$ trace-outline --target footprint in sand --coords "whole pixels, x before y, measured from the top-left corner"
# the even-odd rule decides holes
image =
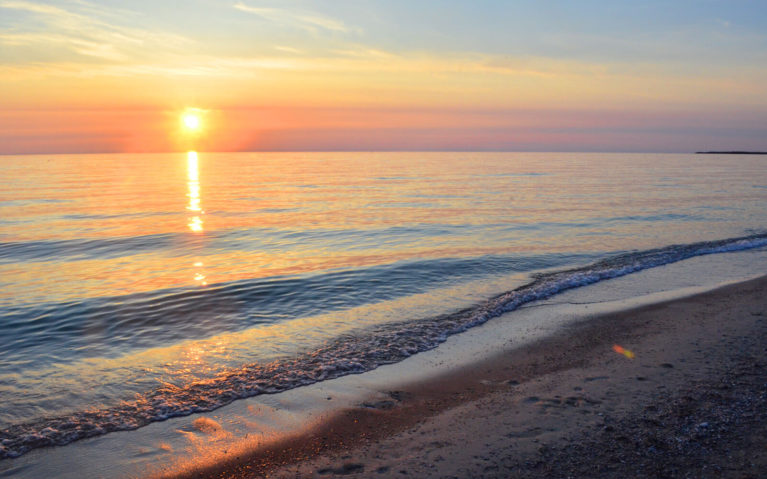
[[[326,475],[330,474],[337,475],[345,475],[362,472],[364,471],[364,465],[357,463],[346,463],[336,468],[325,468],[317,470],[317,473],[321,475]]]
[[[516,431],[505,434],[505,438],[515,439],[519,439],[535,437],[540,435],[545,431],[539,427],[534,428],[529,429],[522,431]]]
[[[394,401],[386,400],[380,400],[382,401],[370,402],[366,402],[362,403],[362,407],[370,409],[384,410],[388,410],[393,408],[397,405]]]

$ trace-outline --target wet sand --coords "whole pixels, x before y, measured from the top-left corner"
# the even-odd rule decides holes
[[[368,402],[338,414],[304,434],[182,476],[165,477],[444,477],[518,477],[527,478],[560,477],[765,477],[767,467],[767,276],[681,299],[583,319],[568,326],[555,335],[424,381],[391,389],[385,399]],[[625,349],[623,354],[616,352],[616,344]]]

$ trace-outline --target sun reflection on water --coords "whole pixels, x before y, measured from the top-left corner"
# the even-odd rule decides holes
[[[187,154],[187,196],[189,200],[186,209],[193,213],[189,218],[187,224],[192,233],[202,233],[204,230],[204,223],[202,219],[203,211],[201,205],[201,191],[199,177],[199,161],[197,151],[189,151]],[[201,268],[205,265],[200,260],[194,262],[194,265],[197,269],[194,276],[194,281],[201,286],[205,286],[208,284],[206,277]]]
[[[188,210],[196,213],[194,216],[190,217],[188,225],[193,232],[202,232],[204,228],[201,216],[203,213],[201,206],[198,155],[194,150],[187,153],[187,182],[189,203],[187,207]]]

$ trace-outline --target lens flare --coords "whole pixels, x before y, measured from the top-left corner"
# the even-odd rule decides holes
[[[630,359],[634,359],[635,355],[632,351],[626,349],[621,346],[616,344],[617,345],[613,345],[613,350],[617,353],[621,354]]]

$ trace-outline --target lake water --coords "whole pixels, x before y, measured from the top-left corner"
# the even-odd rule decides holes
[[[524,304],[572,288],[700,255],[765,247],[767,243],[767,156],[712,155],[515,153],[188,153],[149,155],[0,156],[0,426],[0,458],[16,457],[36,447],[65,444],[80,438],[140,427],[154,421],[214,409],[240,398],[281,391],[350,373],[361,373],[438,346],[445,339]]]

